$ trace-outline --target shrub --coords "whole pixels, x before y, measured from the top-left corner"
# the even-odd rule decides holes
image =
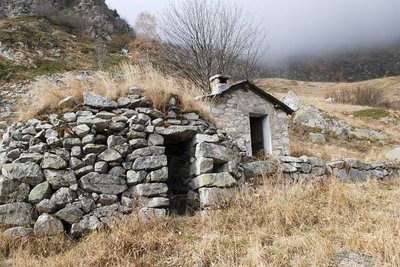
[[[379,107],[383,105],[384,101],[384,95],[383,91],[373,87],[362,87],[358,86],[357,88],[350,88],[344,87],[332,93],[328,94],[328,97],[334,98],[337,102],[341,103],[345,103],[357,105],[368,106]]]

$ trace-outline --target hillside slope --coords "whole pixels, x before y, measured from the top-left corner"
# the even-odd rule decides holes
[[[126,57],[121,54],[121,50],[127,46],[128,41],[125,37],[115,38],[110,41],[95,41],[87,35],[78,32],[68,27],[61,26],[46,18],[28,17],[8,19],[0,20],[0,85],[6,82],[15,81],[42,75],[73,70],[90,69],[96,69],[110,66],[119,62]]]

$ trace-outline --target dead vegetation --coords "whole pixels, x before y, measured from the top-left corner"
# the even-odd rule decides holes
[[[144,90],[144,96],[151,101],[154,107],[160,110],[165,110],[168,106],[171,96],[177,96],[180,102],[182,108],[186,111],[196,111],[205,118],[209,119],[209,110],[210,106],[206,99],[194,99],[201,95],[201,91],[190,83],[164,74],[159,70],[148,65],[139,65],[121,64],[114,73],[101,72],[97,72],[92,76],[82,80],[78,79],[72,74],[67,74],[61,82],[56,82],[45,77],[37,80],[33,85],[30,98],[24,103],[20,104],[20,119],[26,120],[42,114],[56,111],[59,102],[64,98],[68,96],[74,96],[78,101],[83,101],[83,91],[90,91],[114,100],[127,94],[129,87],[137,87]]]
[[[14,266],[333,266],[336,253],[347,252],[356,252],[371,258],[375,266],[400,266],[400,229],[399,204],[400,187],[398,183],[386,184],[371,180],[360,183],[343,183],[333,178],[325,181],[317,181],[286,186],[280,182],[279,177],[271,178],[265,177],[261,187],[255,188],[249,187],[239,192],[230,207],[224,210],[212,212],[205,219],[199,213],[192,217],[176,218],[170,217],[144,225],[135,219],[90,234],[79,242],[64,238],[21,239],[16,241],[2,237],[0,241],[0,256],[2,260],[10,259]]]

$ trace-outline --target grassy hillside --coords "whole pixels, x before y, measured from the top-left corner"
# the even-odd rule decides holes
[[[10,81],[14,81],[57,72],[61,72],[73,70],[106,68],[123,60],[125,58],[120,53],[122,48],[126,46],[128,40],[123,36],[117,37],[111,41],[94,40],[85,35],[74,31],[70,28],[60,26],[45,18],[25,17],[26,18],[6,19],[0,20],[0,84]]]
[[[353,139],[343,140],[332,138],[328,139],[327,143],[322,145],[313,143],[308,140],[308,131],[297,127],[293,125],[290,129],[291,142],[294,154],[301,154],[314,155],[329,159],[340,157],[354,157],[369,161],[385,160],[385,153],[399,144],[398,132],[400,131],[400,76],[390,77],[359,82],[349,83],[319,82],[309,82],[289,80],[278,78],[271,78],[259,80],[258,85],[269,92],[282,99],[290,89],[293,91],[302,99],[305,104],[311,104],[325,111],[331,116],[335,116],[341,119],[351,126],[356,127],[374,129],[386,133],[388,137],[384,140],[357,140]],[[381,100],[378,107],[357,105],[346,103],[328,103],[326,99],[342,92],[347,96],[347,93],[359,89],[357,88],[372,90],[379,93]]]

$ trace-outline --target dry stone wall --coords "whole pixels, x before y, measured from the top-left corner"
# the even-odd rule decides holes
[[[3,137],[0,147],[0,224],[8,226],[7,235],[26,235],[33,231],[37,235],[52,235],[64,232],[79,236],[86,231],[96,229],[107,223],[127,218],[129,214],[134,214],[145,220],[151,217],[183,212],[187,209],[206,208],[212,207],[218,199],[213,196],[221,195],[223,191],[236,186],[242,175],[238,167],[240,160],[239,149],[223,134],[217,131],[215,127],[202,119],[196,113],[184,113],[177,104],[177,99],[171,98],[168,112],[163,112],[153,109],[150,104],[141,94],[142,90],[132,88],[129,95],[114,101],[89,92],[85,92],[83,105],[70,96],[59,103],[59,107],[70,109],[67,113],[50,115],[47,120],[31,119],[25,123],[19,122],[9,127]]]
[[[260,161],[245,163],[243,165],[244,173],[247,178],[253,177],[267,173],[268,174],[272,174],[281,171],[285,182],[295,182],[317,178],[324,179],[334,176],[344,181],[364,181],[369,178],[380,179],[380,180],[387,179],[400,178],[400,162],[374,162],[366,163],[354,158],[343,158],[332,161],[327,161],[319,158],[303,156],[301,157],[295,157],[286,156],[282,157],[278,157],[267,161]]]

